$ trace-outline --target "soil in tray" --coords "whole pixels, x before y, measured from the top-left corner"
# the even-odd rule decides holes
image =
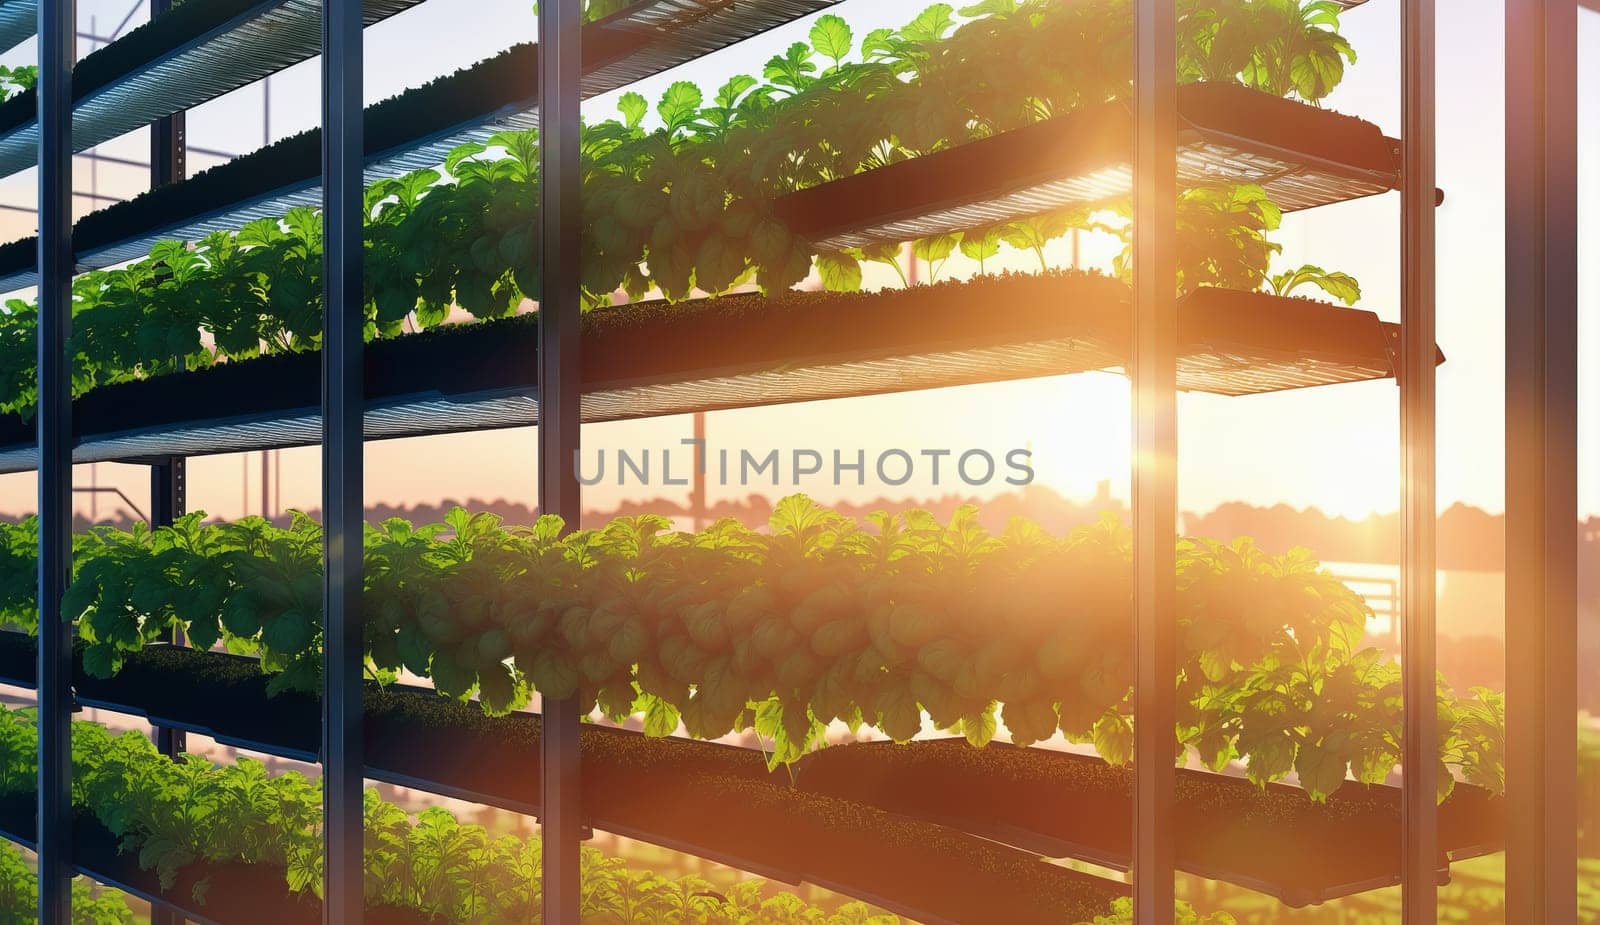
[[[292,751],[315,756],[320,747],[321,709],[318,697],[291,691],[268,698],[266,690],[269,679],[252,659],[169,646],[152,646],[130,655],[117,675],[108,679],[89,677],[80,670],[75,682],[79,699],[129,707],[131,712],[141,712],[152,718],[205,729],[237,740],[260,743],[272,752]]]
[[[809,757],[800,768],[802,788],[854,799],[913,816],[940,819],[967,830],[1008,837],[1025,832],[1118,863],[1130,856],[1132,770],[1111,767],[1098,758],[997,744],[975,750],[959,739],[898,746],[878,743],[830,748]],[[1397,789],[1347,783],[1324,804],[1313,803],[1299,788],[1274,784],[1263,790],[1243,779],[1181,770],[1177,784],[1177,854],[1180,867],[1267,890],[1292,905],[1303,905],[1360,885],[1392,879],[1399,869],[1399,806]],[[1502,838],[1504,802],[1481,789],[1460,784],[1439,811],[1445,851],[1497,844]]]
[[[16,630],[2,630],[0,634],[0,682],[23,687],[34,687],[37,670],[37,641],[34,637]]]

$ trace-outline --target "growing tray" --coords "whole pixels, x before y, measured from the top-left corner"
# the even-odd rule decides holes
[[[8,51],[35,35],[37,21],[37,0],[0,0],[0,52]]]
[[[73,151],[80,151],[233,91],[321,52],[321,0],[208,0],[184,6],[158,17],[83,59],[74,69]],[[37,94],[25,91],[0,106],[0,178],[37,164]],[[363,18],[366,26],[413,7],[422,0],[363,0]]]
[[[845,178],[786,196],[776,207],[791,229],[824,250],[858,247],[884,241],[896,242],[1024,218],[1062,207],[1105,201],[1131,192],[1134,121],[1127,101],[1115,101],[1092,106],[995,136]],[[1399,189],[1400,144],[1369,122],[1229,83],[1199,83],[1179,87],[1178,175],[1183,186],[1231,183],[1260,185],[1286,211],[1301,210]]]
[[[791,832],[798,824],[786,814],[880,814],[916,824],[918,838],[974,838],[1030,855],[1077,859],[1126,870],[1131,847],[1132,773],[1092,757],[994,744],[979,750],[961,740],[833,746],[804,758],[793,777],[769,774],[759,753],[710,743],[644,737],[636,732],[588,726],[582,735],[585,819],[593,826],[703,856],[792,883],[813,882],[883,905],[906,901],[873,885],[850,881],[815,852],[885,849],[855,833],[834,841],[819,835],[796,851],[748,834],[752,818],[729,808],[730,797],[774,815],[759,824]],[[1181,870],[1273,895],[1291,907],[1317,903],[1398,883],[1400,813],[1398,788],[1347,784],[1324,805],[1313,804],[1298,788],[1272,784],[1264,792],[1243,779],[1185,770],[1178,772],[1176,863]],[[527,814],[538,814],[537,717],[526,713],[497,719],[419,688],[397,688],[365,699],[370,777]],[[246,749],[315,761],[318,701],[302,695],[265,696],[265,680],[247,659],[159,647],[140,654],[112,681],[79,681],[83,704],[160,719],[163,724],[211,735],[223,727]],[[1440,809],[1440,882],[1448,881],[1449,862],[1501,850],[1504,844],[1504,801],[1479,788],[1461,783]],[[0,674],[31,671],[27,641],[0,636]],[[652,782],[647,789],[628,784],[641,778]]]
[[[869,804],[1057,857],[1076,857],[1126,871],[1131,859],[1132,772],[1090,756],[997,744],[974,750],[962,740],[938,740],[904,745],[873,743],[827,748],[808,757],[799,767],[800,788]],[[1264,791],[1244,779],[1180,768],[1177,775],[1175,832],[1178,869],[1271,895],[1295,908],[1400,883],[1401,808],[1399,788],[1346,783],[1323,805],[1312,803],[1298,787],[1272,783]],[[1441,852],[1437,861],[1440,883],[1449,882],[1449,862],[1504,849],[1505,807],[1503,799],[1475,786],[1460,784],[1439,809]]]
[[[273,865],[223,864],[193,864],[182,869],[172,887],[164,890],[155,871],[141,869],[136,855],[119,852],[119,839],[90,814],[76,813],[73,828],[74,869],[91,879],[157,905],[177,910],[185,920],[200,925],[237,925],[241,923],[270,922],[276,925],[320,925],[322,919],[321,903],[312,896],[297,896],[288,889],[285,868]],[[0,797],[0,836],[33,851],[37,832],[36,796],[29,794]],[[389,907],[374,907],[366,910],[366,921],[379,925],[434,925],[435,920],[414,911]],[[203,904],[194,898],[194,887],[202,881],[208,881]]]
[[[589,312],[585,317],[582,375],[584,420],[603,421],[895,392],[1118,368],[1127,356],[1130,320],[1126,286],[1105,276],[1066,272],[1037,275],[1010,275],[867,294],[787,293],[772,297],[741,295],[670,305],[657,301]],[[83,462],[197,455],[315,444],[320,440],[320,358],[307,353],[263,358],[95,389],[74,403],[75,461]],[[1179,388],[1232,395],[1392,377],[1398,331],[1369,312],[1262,294],[1204,289],[1184,299],[1180,314]],[[372,342],[366,351],[366,438],[375,439],[537,424],[536,318],[524,316]],[[22,471],[35,466],[34,428],[15,416],[0,420],[0,471]]]
[[[1100,915],[1127,887],[1042,861],[1034,853],[852,801],[794,789],[786,773],[769,774],[759,752],[681,739],[653,739],[617,728],[585,727],[581,739],[583,821],[590,826],[794,884],[812,883],[924,923],[1006,922],[1057,925]],[[402,687],[367,691],[365,702],[367,777],[528,814],[539,814],[539,717],[529,713],[487,718],[476,705],[455,703],[428,690]],[[155,724],[200,733],[251,751],[315,761],[321,715],[318,699],[297,693],[266,698],[266,679],[248,658],[156,646],[132,656],[115,679],[76,678],[78,703],[147,718]],[[0,679],[24,686],[31,684],[30,637],[0,634]]]
[[[321,205],[321,132],[313,128],[187,179],[87,215],[74,226],[74,246],[79,271],[101,268],[145,257],[153,244],[166,239],[195,240],[215,230],[234,230],[255,219],[281,216],[293,207]],[[452,149],[466,142],[483,141],[500,130],[532,128],[537,122],[538,46],[525,43],[469,68],[369,107],[365,115],[366,183],[441,164]],[[838,0],[745,0],[731,4],[707,0],[645,0],[583,28],[583,93],[586,98],[620,88],[829,6]],[[30,237],[0,246],[0,293],[36,284],[36,240]],[[4,165],[5,137],[0,136],[0,166]]]

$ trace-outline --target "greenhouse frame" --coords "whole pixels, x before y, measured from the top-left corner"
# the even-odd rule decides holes
[[[31,796],[0,791],[0,834],[37,853],[38,922],[70,924],[81,876],[149,903],[152,922],[455,922],[433,910],[372,905],[373,781],[538,819],[532,907],[545,923],[583,922],[584,843],[597,829],[794,886],[807,883],[910,922],[1069,924],[1131,898],[1131,922],[1166,925],[1181,919],[1179,872],[1236,884],[1295,908],[1398,885],[1403,925],[1442,922],[1437,895],[1454,861],[1504,851],[1504,922],[1578,923],[1578,18],[1593,0],[1505,0],[1505,693],[1499,790],[1468,773],[1451,790],[1438,693],[1436,375],[1437,15],[1435,0],[1343,0],[1332,5],[1357,16],[1390,7],[1402,31],[1402,133],[1238,83],[1179,80],[1179,14],[1207,4],[1131,0],[1132,93],[801,187],[761,205],[801,251],[737,255],[726,277],[744,282],[803,251],[806,274],[817,255],[888,248],[1095,203],[1128,199],[1127,282],[1085,274],[979,276],[958,290],[729,292],[673,306],[658,298],[591,317],[592,128],[582,104],[837,5],[837,0],[542,0],[537,43],[372,106],[364,105],[364,30],[424,0],[152,0],[150,23],[79,62],[75,0],[0,0],[0,46],[38,39],[38,84],[15,118],[0,101],[0,176],[38,168],[38,239],[0,246],[0,283],[7,292],[37,285],[36,368],[0,381],[0,472],[38,472],[37,625],[0,632],[0,683],[37,691],[36,781]],[[982,769],[948,756],[971,745],[923,741],[809,749],[808,726],[785,739],[812,753],[775,772],[762,755],[712,741],[709,669],[658,695],[619,635],[540,655],[513,639],[488,668],[472,667],[459,699],[419,683],[370,684],[378,581],[405,581],[365,545],[364,447],[368,440],[535,426],[538,511],[577,526],[583,513],[580,432],[585,424],[858,397],[1121,368],[1132,382],[1128,755],[1169,755],[1193,705],[1174,686],[1188,662],[1179,591],[1178,398],[1180,392],[1240,396],[1393,379],[1400,414],[1401,566],[1398,766],[1308,800],[1283,774],[1249,780],[1162,760],[1120,762],[1060,752],[1050,770],[1030,777],[1032,749],[988,744],[1015,804],[996,795],[960,808],[929,795],[964,779],[983,790]],[[151,527],[186,527],[186,457],[320,445],[320,627],[309,615],[305,644],[228,649],[239,632],[220,590],[206,631],[171,596],[117,644],[84,597],[87,574],[108,598],[116,551],[86,552],[74,540],[73,464],[117,461],[149,467]],[[171,240],[195,242],[268,223],[260,248],[298,233],[279,217],[320,208],[321,278],[308,270],[326,309],[303,339],[321,350],[291,350],[188,370],[180,357],[159,375],[88,371],[74,353],[74,278],[155,256]],[[168,871],[141,858],[141,842],[90,807],[75,770],[74,712],[90,707],[149,721],[161,755],[177,761],[188,735],[320,767],[319,880],[290,890],[279,862],[201,860]],[[502,145],[516,131],[538,141],[526,174],[536,218],[499,247],[522,247],[483,288],[539,303],[530,316],[371,339],[390,276],[376,276],[369,233],[375,206],[464,147]],[[1399,192],[1401,323],[1368,311],[1222,286],[1181,291],[1181,190],[1224,179],[1258,187],[1283,213]],[[321,56],[321,128],[189,178],[184,112],[301,61]],[[148,194],[74,221],[73,154],[148,126],[153,131]],[[607,707],[604,685],[620,676],[695,736],[650,735],[591,719]],[[466,694],[489,698],[491,671],[539,691],[538,713],[487,715]],[[1327,863],[1313,873],[1274,860],[1309,839],[1325,838]],[[735,704],[735,732],[765,703],[790,703],[776,685]],[[1190,836],[1197,828],[1248,834],[1252,849]],[[279,683],[298,666],[320,674],[321,692]],[[883,729],[889,712],[852,701],[857,724]],[[983,691],[991,735],[997,704],[1012,705],[1002,681]],[[1377,831],[1400,847],[1393,858],[1351,832]],[[148,288],[179,279],[183,257],[152,273]],[[975,319],[971,304],[1006,299],[1008,312]],[[657,266],[643,288],[679,301]],[[660,631],[650,644],[700,637],[696,627]],[[443,301],[466,302],[467,268]],[[1050,736],[1066,708],[1045,698]],[[36,401],[36,415],[12,414],[7,401]],[[649,781],[651,794],[622,793],[626,780]],[[674,243],[635,233],[654,254]]]

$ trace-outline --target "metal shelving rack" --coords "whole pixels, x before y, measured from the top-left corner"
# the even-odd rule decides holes
[[[320,3],[315,0],[261,0],[228,21],[138,65],[115,80],[80,97],[74,94],[72,150],[76,153],[243,87],[313,56],[319,52]],[[34,166],[38,148],[38,122],[30,122],[0,135],[0,178]],[[422,0],[371,0],[363,5],[365,23],[369,25],[413,7]],[[0,8],[0,38],[4,36],[5,9],[24,6],[14,2]]]
[[[698,20],[694,34],[687,37],[659,28],[665,17],[682,6],[679,0],[645,0],[583,27],[585,54],[580,82],[585,99],[655,75],[802,15],[826,8],[839,0],[762,0],[758,3],[719,5]],[[499,131],[529,129],[538,123],[538,45],[523,45],[443,81],[459,83],[486,69],[502,69],[519,74],[524,81],[506,80],[488,89],[474,87],[476,111],[470,116],[440,127],[421,119],[396,140],[364,152],[364,182],[369,184],[420,168],[437,166],[452,149],[469,142],[484,141]],[[140,224],[114,236],[114,240],[74,249],[78,271],[104,268],[144,256],[155,242],[173,239],[196,240],[213,231],[234,230],[255,219],[281,216],[294,207],[320,206],[322,199],[321,165],[307,159],[302,177],[260,190],[252,187],[248,171],[222,164],[213,171],[240,173],[241,194],[187,215],[167,217],[157,224]],[[36,283],[32,265],[0,266],[0,292],[13,291]],[[165,98],[150,89],[140,100],[145,109],[165,109]],[[420,91],[409,91],[375,107],[403,106]],[[321,128],[304,133],[313,148],[320,145]],[[218,84],[221,93],[232,89],[231,79]]]
[[[1571,790],[1547,770],[1569,749],[1575,668],[1567,660],[1575,610],[1567,593],[1572,536],[1562,528],[1574,505],[1575,357],[1575,0],[1514,0],[1508,42],[1512,93],[1508,197],[1508,393],[1518,401],[1508,434],[1508,530],[1528,546],[1508,563],[1508,599],[1530,615],[1511,636],[1511,749],[1509,896],[1517,921],[1566,921],[1574,898]],[[322,743],[327,800],[326,923],[361,921],[360,782],[367,769],[362,753],[359,618],[362,443],[372,420],[363,393],[363,346],[353,306],[360,300],[360,187],[374,166],[362,149],[360,54],[364,6],[356,0],[326,0],[320,46],[297,31],[296,58],[324,52],[323,179],[291,191],[302,197],[320,189],[329,244],[321,409],[315,422],[297,411],[295,442],[315,424],[324,450],[328,645]],[[1172,68],[1173,7],[1163,0],[1135,0],[1136,93],[1126,163],[1137,216],[1132,341],[1107,357],[1128,363],[1136,398],[1135,548],[1138,649],[1136,700],[1140,731],[1170,728],[1175,633],[1171,603],[1175,502],[1175,395],[1185,376],[1179,305],[1172,297],[1173,200],[1196,148],[1178,124],[1183,102]],[[38,832],[41,922],[65,922],[76,863],[69,791],[72,628],[56,619],[70,566],[71,466],[77,442],[65,355],[71,277],[70,156],[83,139],[72,128],[73,3],[38,5],[40,119],[33,130],[40,176],[40,407],[35,457],[40,477],[40,627],[37,679],[40,709]],[[1407,925],[1432,922],[1438,840],[1430,746],[1437,736],[1431,677],[1432,637],[1433,369],[1439,358],[1433,342],[1433,0],[1404,0],[1406,143],[1396,174],[1368,171],[1366,193],[1402,189],[1405,244],[1403,326],[1368,325],[1379,341],[1367,374],[1315,381],[1397,376],[1404,410],[1408,702],[1429,708],[1408,711],[1402,868]],[[580,498],[573,469],[582,421],[693,409],[690,404],[649,406],[637,388],[593,395],[609,412],[588,411],[573,254],[579,245],[577,133],[580,102],[598,79],[619,85],[759,32],[710,30],[716,41],[685,32],[646,60],[611,61],[596,75],[581,62],[581,0],[547,0],[540,9],[541,54],[533,105],[499,113],[499,120],[536,116],[544,140],[539,253],[546,268],[532,388],[519,393],[540,430],[536,467],[541,508],[576,523]],[[575,923],[581,814],[578,716],[561,704],[546,704],[541,741],[539,806],[544,830],[545,922]],[[1173,769],[1166,762],[1140,762],[1135,769],[1133,867],[1137,922],[1163,925],[1171,919],[1174,868]],[[110,450],[103,456],[151,463],[159,512],[181,511],[182,453],[228,447],[219,430],[188,444]],[[634,7],[641,28],[659,38],[684,25],[669,18],[692,0],[655,0]],[[166,122],[158,133],[156,167],[169,181],[181,175],[181,122]],[[174,58],[131,75],[126,90],[150,95],[184,68]],[[153,108],[129,105],[130,129],[214,95],[220,83],[195,96]],[[768,27],[828,5],[824,0],[770,0]],[[11,40],[24,0],[0,3],[0,39]],[[693,392],[707,383],[686,369],[651,385]],[[755,382],[743,404],[771,403],[770,383]],[[928,362],[927,349],[900,353],[909,368]],[[441,137],[418,138],[408,152],[433,152]],[[423,416],[424,405],[396,404],[396,418]],[[88,125],[106,114],[89,111],[102,94],[79,103]],[[451,129],[478,133],[500,120]],[[1159,737],[1143,742],[1141,751],[1162,751]],[[893,234],[880,223],[854,232]],[[1227,381],[1214,365],[1204,383]]]

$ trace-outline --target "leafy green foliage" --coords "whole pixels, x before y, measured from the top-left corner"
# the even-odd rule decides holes
[[[38,69],[36,65],[20,65],[13,67],[0,65],[0,101],[8,100],[17,95],[34,87],[37,82]]]
[[[1269,277],[1269,285],[1274,294],[1281,296],[1290,296],[1299,287],[1307,285],[1315,286],[1328,295],[1348,305],[1353,305],[1362,297],[1359,282],[1349,275],[1341,272],[1329,272],[1318,266],[1307,264],[1296,269],[1288,270]]]
[[[1131,95],[1131,13],[1123,0],[1072,3],[996,0],[955,12],[948,4],[933,5],[901,29],[859,35],[839,16],[820,16],[808,36],[765,62],[760,75],[734,75],[712,93],[690,82],[673,83],[653,109],[636,93],[621,97],[618,118],[587,125],[582,144],[584,223],[581,283],[586,307],[656,291],[675,300],[754,284],[767,292],[787,289],[818,268],[827,287],[847,290],[861,287],[860,261],[893,260],[894,246],[819,255],[773,212],[772,202],[786,193],[994,135],[1069,111]],[[270,353],[319,349],[322,307],[320,218],[314,210],[299,209],[191,243],[165,242],[126,268],[88,273],[74,281],[74,394],[102,385]],[[540,288],[532,234],[537,220],[537,140],[533,132],[510,132],[453,150],[442,166],[375,183],[366,193],[366,335],[393,336],[444,323],[456,307],[479,319],[508,315]],[[1351,56],[1328,0],[1187,0],[1179,5],[1183,79],[1233,81],[1314,102],[1333,87]],[[1186,195],[1180,209],[1183,284],[1257,287],[1265,281],[1277,211],[1257,191],[1223,188]],[[1087,209],[1076,209],[911,243],[936,274],[956,249],[984,264],[1004,245],[1035,253],[1043,266],[1045,245],[1077,228],[1096,228]],[[30,416],[35,406],[35,304],[19,298],[0,311],[0,410]],[[591,17],[611,12],[616,2],[589,3]],[[993,67],[997,48],[1017,66]]]
[[[1131,556],[1128,531],[1113,519],[1057,537],[1020,518],[999,536],[984,529],[970,506],[943,524],[925,512],[873,516],[865,526],[796,495],[779,502],[766,532],[724,520],[697,534],[673,533],[664,517],[630,517],[561,537],[556,520],[510,529],[491,516],[455,510],[441,524],[418,526],[394,518],[368,530],[365,542],[367,670],[380,681],[405,670],[430,677],[443,696],[477,696],[485,711],[498,714],[524,705],[535,690],[620,719],[642,713],[652,735],[683,728],[701,739],[754,728],[776,766],[819,746],[828,724],[869,725],[901,741],[932,725],[983,744],[1004,727],[1022,745],[1055,736],[1092,743],[1113,764],[1132,759]],[[1241,759],[1259,784],[1296,774],[1314,797],[1324,797],[1346,779],[1381,782],[1399,760],[1400,668],[1377,649],[1361,647],[1368,611],[1362,599],[1300,550],[1276,557],[1242,539],[1229,543],[1189,538],[1178,548],[1177,603],[1182,645],[1175,750],[1191,746],[1213,769]],[[260,655],[276,689],[318,690],[322,631],[320,526],[300,514],[284,529],[257,518],[211,526],[193,513],[168,529],[100,530],[78,540],[77,572],[66,598],[86,645],[86,670],[111,674],[126,653],[182,627],[190,638]],[[1440,687],[1441,760],[1490,790],[1503,790],[1504,710],[1500,695],[1480,690],[1463,699]],[[0,529],[0,573],[32,574],[25,525]],[[17,579],[0,611],[30,610],[32,585]]]

